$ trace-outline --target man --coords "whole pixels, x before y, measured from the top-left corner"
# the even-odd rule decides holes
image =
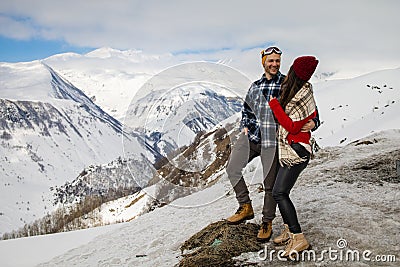
[[[264,69],[264,73],[260,79],[252,83],[247,93],[242,110],[242,118],[240,124],[241,133],[237,141],[232,150],[229,162],[226,170],[235,192],[239,207],[235,214],[226,219],[229,224],[238,224],[247,220],[255,218],[247,186],[242,175],[242,171],[251,160],[260,155],[263,168],[263,181],[265,193],[264,198],[264,203],[262,212],[263,216],[261,225],[257,237],[258,241],[268,241],[272,234],[272,221],[275,217],[276,203],[272,196],[272,191],[278,169],[277,141],[276,137],[277,125],[267,102],[273,97],[279,98],[280,86],[285,77],[279,72],[282,52],[279,48],[273,46],[261,51],[262,64]],[[309,121],[301,130],[306,131],[315,130],[319,125],[319,118],[318,117]]]

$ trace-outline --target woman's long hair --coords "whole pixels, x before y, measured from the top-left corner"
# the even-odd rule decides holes
[[[281,86],[280,98],[280,102],[284,110],[285,110],[286,106],[295,95],[303,86],[303,85],[307,82],[297,77],[292,67],[290,67],[289,71]]]

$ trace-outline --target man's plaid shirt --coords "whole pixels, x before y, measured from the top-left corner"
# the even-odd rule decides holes
[[[240,124],[240,130],[246,127],[248,128],[248,136],[249,140],[255,143],[261,143],[262,147],[275,147],[277,144],[276,136],[277,126],[272,112],[268,104],[268,100],[272,97],[279,98],[280,86],[285,77],[279,72],[270,80],[266,80],[265,72],[260,79],[252,83],[252,84],[247,93],[242,110],[242,118]]]

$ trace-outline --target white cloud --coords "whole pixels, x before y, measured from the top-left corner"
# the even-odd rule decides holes
[[[6,36],[10,38],[21,40],[25,40],[30,38],[35,35],[35,30],[25,21],[19,21],[12,18],[6,16],[0,15],[0,25],[3,25],[0,29],[0,35]]]
[[[0,4],[0,13],[13,30],[1,30],[0,34],[13,38],[41,37],[47,39],[63,39],[73,45],[95,47],[109,46],[119,49],[140,49],[149,53],[158,53],[192,51],[201,51],[194,57],[227,56],[240,61],[246,66],[244,56],[249,55],[247,48],[256,47],[255,52],[269,43],[275,43],[285,50],[285,65],[289,65],[294,57],[301,54],[314,54],[321,58],[320,71],[339,71],[359,73],[384,68],[400,67],[400,38],[397,33],[400,22],[398,14],[400,2],[395,0],[372,1],[352,0],[320,1],[316,0],[294,1],[213,1],[209,0],[197,1],[184,0],[158,1],[113,1],[75,0],[65,1],[45,0],[39,1],[15,0]],[[29,18],[25,21],[19,21],[12,18]]]

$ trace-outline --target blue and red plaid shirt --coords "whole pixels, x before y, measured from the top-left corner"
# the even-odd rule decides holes
[[[277,124],[275,121],[274,116],[268,104],[268,100],[272,97],[279,98],[280,87],[285,77],[286,76],[278,72],[272,79],[268,80],[264,73],[260,79],[252,83],[247,93],[242,109],[242,118],[240,124],[240,130],[247,127],[248,129],[248,136],[249,140],[257,144],[261,143],[262,147],[274,147],[278,144],[276,138]]]

